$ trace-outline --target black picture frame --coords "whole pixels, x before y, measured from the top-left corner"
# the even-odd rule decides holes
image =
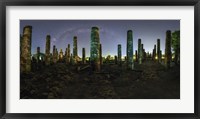
[[[200,57],[199,53],[200,49],[200,44],[199,40],[200,36],[200,0],[103,0],[99,1],[89,0],[0,0],[0,117],[3,119],[30,119],[35,118],[39,119],[48,118],[52,119],[81,118],[101,118],[105,119],[116,118],[132,118],[136,119],[147,118],[152,119],[156,118],[161,119],[159,118],[181,119],[200,119],[200,89],[199,72],[200,63],[198,63]],[[194,60],[195,58],[194,73],[195,78],[194,81],[194,100],[195,104],[194,105],[194,113],[116,113],[118,114],[112,113],[72,113],[63,114],[61,113],[53,113],[49,114],[41,113],[42,114],[36,113],[27,114],[20,113],[14,114],[16,113],[6,113],[6,6],[86,6],[91,6],[146,6],[194,6],[195,9],[194,12],[195,19],[194,24],[195,28],[194,29],[195,33],[194,34],[195,37],[194,42],[194,51],[195,55]]]

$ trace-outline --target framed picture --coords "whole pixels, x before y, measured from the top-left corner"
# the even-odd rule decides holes
[[[0,69],[0,82],[1,86],[0,91],[1,118],[61,118],[177,118],[194,119],[199,118],[199,75],[198,71],[199,47],[199,10],[200,4],[199,0],[194,1],[186,0],[165,1],[129,0],[121,1],[117,0],[99,1],[85,0],[81,1],[75,0],[42,0],[40,1],[8,0],[0,2],[1,11],[0,16],[1,20],[0,25],[0,48],[0,56],[1,60]]]

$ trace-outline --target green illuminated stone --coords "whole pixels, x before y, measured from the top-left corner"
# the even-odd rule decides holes
[[[134,69],[134,65],[133,54],[133,37],[132,30],[128,30],[127,33],[127,68],[130,69]]]
[[[122,56],[121,44],[118,44],[118,63],[121,67],[122,58],[121,60]]]

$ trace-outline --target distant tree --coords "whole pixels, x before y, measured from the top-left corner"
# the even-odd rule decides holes
[[[175,60],[174,60],[176,64],[179,64],[180,60],[180,30],[179,30],[172,32],[172,46],[175,56]]]
[[[108,55],[106,58],[107,61],[110,61],[111,59],[111,55]]]

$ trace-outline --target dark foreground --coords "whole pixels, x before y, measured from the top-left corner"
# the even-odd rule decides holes
[[[21,74],[20,85],[20,98],[23,99],[180,99],[180,66],[174,66],[167,70],[160,64],[156,63],[152,61],[146,61],[141,65],[135,64],[135,70],[131,71],[126,70],[125,63],[121,68],[117,65],[113,64],[104,64],[100,73],[95,73],[90,70],[90,67],[83,70],[77,71],[77,66],[69,66],[63,63],[59,63],[45,68],[45,69],[27,74]],[[82,65],[81,68],[86,65]]]

